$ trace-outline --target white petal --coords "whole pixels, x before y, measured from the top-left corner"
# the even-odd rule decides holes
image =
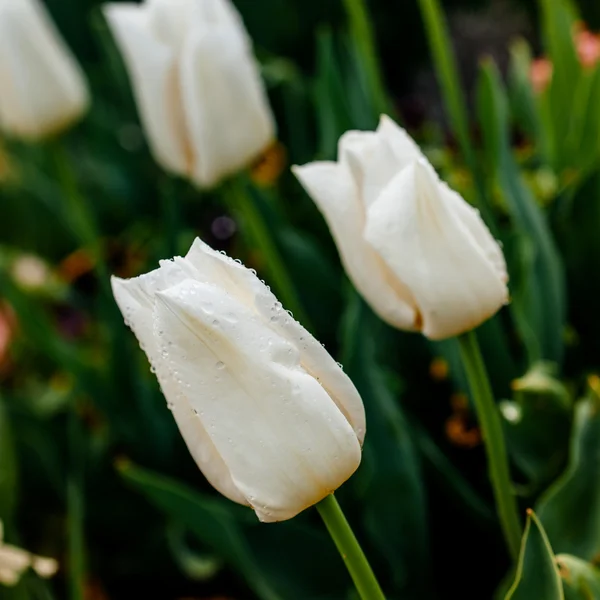
[[[171,379],[170,372],[160,351],[154,335],[153,314],[156,292],[163,290],[175,285],[185,278],[185,274],[173,263],[165,262],[161,268],[136,278],[125,280],[113,277],[112,282],[114,296],[127,324],[131,327],[157,375],[162,390],[171,408],[179,429],[193,458],[210,483],[225,496],[237,502],[246,503],[242,495],[232,481],[228,470],[199,421],[195,419],[192,408],[184,402],[174,402],[178,393],[176,383]]]
[[[375,201],[383,189],[399,171],[413,161],[423,157],[421,151],[408,134],[388,117],[383,115],[376,132],[352,131],[346,132],[339,140],[339,162],[348,164],[359,189],[365,210]]]
[[[404,168],[414,161],[425,158],[418,146],[405,130],[397,125],[392,119],[385,115],[381,115],[380,122],[377,131],[379,135],[387,144],[395,156],[400,168]]]
[[[422,314],[424,335],[432,339],[444,339],[472,329],[495,313],[507,301],[507,290],[503,278],[499,275],[496,264],[490,260],[471,231],[472,223],[465,225],[452,203],[448,202],[447,189],[441,185],[431,166],[424,161],[417,161],[402,171],[390,184],[369,211],[367,220],[366,237],[395,273],[411,290]]]
[[[155,326],[164,349],[168,351],[173,380],[179,384],[177,400],[189,402],[229,469],[235,483],[263,521],[277,521],[290,518],[335,490],[354,472],[360,461],[360,446],[353,429],[324,389],[300,364],[300,355],[294,345],[265,326],[261,318],[216,287],[189,279],[157,295]]]
[[[52,576],[57,572],[58,568],[58,563],[55,559],[36,556],[32,556],[32,567],[39,576],[44,578],[48,578]]]
[[[176,63],[176,51],[158,38],[152,30],[149,18],[149,11],[145,5],[125,3],[104,5],[104,14],[123,55],[126,66],[128,70],[141,119],[154,157],[167,171],[186,176],[190,171],[191,159],[180,96],[179,75]]]
[[[0,1],[0,127],[10,134],[27,139],[39,139],[60,131],[82,116],[87,108],[89,101],[87,88],[83,73],[72,54],[63,41],[39,0]]]
[[[20,574],[31,565],[31,555],[26,551],[11,545],[4,544],[0,546],[0,568]]]
[[[243,24],[241,17],[229,0],[146,0],[146,6],[150,15],[150,24],[157,37],[175,49],[180,49],[186,37],[191,31],[203,28],[207,30],[219,26],[233,28],[250,46],[250,40]]]
[[[180,66],[180,76],[183,104],[194,156],[192,179],[201,187],[211,187],[223,178],[245,167],[263,151],[274,138],[274,122],[264,87],[254,58],[249,51],[245,40],[233,28],[216,26],[207,31],[203,29],[190,33],[183,48]]]
[[[352,382],[323,346],[299,323],[283,309],[281,304],[267,286],[259,280],[255,273],[232,259],[215,251],[197,238],[187,255],[185,260],[196,267],[198,274],[197,281],[215,284],[246,307],[249,311],[261,316],[264,323],[276,333],[291,342],[299,352],[302,367],[320,382],[353,428],[361,444],[364,439],[366,426],[364,407],[361,398]]]
[[[344,268],[357,289],[380,317],[391,325],[405,329],[414,329],[417,318],[414,300],[410,292],[392,273],[364,237],[365,220],[366,216],[355,181],[346,163],[317,162],[298,167],[293,167],[293,172],[320,209],[336,242]]]
[[[444,196],[448,204],[456,213],[458,217],[469,230],[473,238],[480,247],[482,251],[493,265],[502,281],[507,282],[508,278],[507,268],[504,256],[500,246],[494,238],[482,219],[478,211],[467,203],[458,193],[448,187],[444,182],[439,182],[443,189]]]

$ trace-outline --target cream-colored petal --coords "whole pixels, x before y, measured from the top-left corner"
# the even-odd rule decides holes
[[[417,319],[414,300],[410,292],[391,272],[371,246],[364,240],[365,213],[355,181],[346,163],[317,162],[298,167],[293,167],[293,172],[308,193],[315,202],[325,218],[336,243],[346,272],[359,292],[382,319],[394,326],[404,329],[414,329]]]
[[[41,577],[46,578],[52,577],[56,573],[58,569],[58,562],[54,559],[45,557],[33,556],[32,559],[32,567],[37,574]]]
[[[180,76],[183,104],[194,157],[192,180],[201,187],[211,187],[227,176],[236,172],[250,164],[274,139],[275,127],[267,96],[254,58],[249,51],[245,41],[233,28],[216,26],[207,31],[201,28],[190,33],[183,48],[180,65]]]
[[[499,244],[494,238],[480,216],[479,211],[471,206],[456,192],[448,187],[444,182],[440,182],[444,196],[448,205],[455,211],[458,217],[470,232],[476,242],[480,247],[485,256],[490,260],[496,270],[498,275],[502,281],[507,282],[508,278],[507,268],[504,256],[501,248]]]
[[[415,160],[424,159],[424,156],[418,146],[405,130],[396,124],[391,118],[386,115],[382,115],[377,130],[378,135],[383,139],[394,154],[400,168],[403,168]]]
[[[357,469],[361,454],[359,442],[351,426],[321,385],[301,367],[299,353],[295,345],[266,326],[261,318],[218,288],[189,279],[175,287],[158,293],[155,314],[155,329],[162,343],[160,348],[168,353],[172,377],[179,385],[176,401],[188,401],[226,464],[236,484],[263,522],[288,519],[317,502],[340,486]]]
[[[2,0],[0,4],[0,128],[13,136],[35,140],[57,133],[79,119],[89,105],[88,91],[83,72],[52,22],[39,0]]]
[[[131,327],[155,372],[162,390],[188,448],[196,463],[213,487],[230,499],[245,504],[245,499],[234,484],[227,468],[201,424],[194,417],[192,408],[184,402],[174,402],[178,392],[154,335],[153,314],[156,293],[176,285],[185,278],[185,274],[173,263],[165,260],[161,268],[136,278],[125,280],[113,277],[112,284],[114,296],[127,324]]]
[[[17,584],[20,578],[21,573],[7,568],[5,568],[0,565],[0,584],[8,586],[13,586]]]
[[[277,334],[285,338],[294,345],[300,353],[300,361],[303,368],[317,379],[328,393],[353,428],[361,444],[364,439],[366,427],[364,407],[361,399],[353,383],[322,345],[299,323],[288,313],[267,286],[259,280],[254,271],[247,269],[240,263],[214,250],[197,238],[184,260],[197,269],[196,280],[205,283],[213,283],[243,305],[252,313],[261,316],[264,323]]]
[[[19,575],[31,565],[31,555],[26,551],[11,545],[4,544],[0,546],[0,568],[14,572]]]
[[[181,100],[176,51],[157,37],[152,30],[150,23],[150,14],[146,6],[130,3],[108,4],[103,7],[105,16],[123,56],[131,81],[139,112],[151,150],[157,162],[168,171],[182,175],[188,175],[192,163],[187,135],[187,125],[184,120]]]
[[[150,25],[158,38],[173,48],[179,50],[182,46],[186,37],[191,31],[201,29],[208,30],[218,26],[231,28],[250,45],[250,40],[243,24],[241,17],[234,6],[227,0],[146,0],[146,6],[150,15]]]
[[[423,319],[423,334],[432,339],[444,339],[472,329],[495,313],[507,301],[507,288],[495,265],[487,256],[456,210],[448,202],[446,190],[429,164],[424,161],[416,161],[400,173],[389,185],[369,211],[367,220],[366,237],[387,263],[392,271],[408,286],[414,295]]]

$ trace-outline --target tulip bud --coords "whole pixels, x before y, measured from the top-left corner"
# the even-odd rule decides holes
[[[383,116],[376,132],[349,131],[340,139],[338,162],[317,162],[294,168],[294,173],[321,210],[334,236],[345,268],[354,285],[383,320],[400,329],[420,331],[430,339],[444,339],[472,329],[491,316],[507,301],[507,274],[503,253],[477,212],[459,195],[442,182],[412,139],[388,117]]]
[[[274,122],[249,39],[239,15],[228,0],[147,0],[142,4],[109,4],[105,6],[105,15],[124,57],[150,147],[157,161],[168,171],[191,178],[200,187],[211,187],[223,178],[245,167],[270,144],[274,136]]]
[[[27,140],[38,140],[60,132],[79,119],[86,110],[89,103],[88,91],[82,70],[60,36],[40,0],[0,0],[0,129],[13,136]]]
[[[251,271],[196,239],[186,257],[162,262],[157,270],[129,280],[112,278],[113,291],[120,309],[146,353],[190,453],[210,483],[229,499],[251,506],[263,522],[286,520],[329,495],[349,477],[359,465],[365,429],[364,405],[353,384],[319,342],[285,311],[266,285]]]

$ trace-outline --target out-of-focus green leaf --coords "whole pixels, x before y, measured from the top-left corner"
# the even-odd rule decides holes
[[[343,349],[342,355],[344,366],[363,398],[369,427],[364,450],[363,465],[353,480],[359,490],[365,513],[366,527],[374,545],[381,550],[388,561],[398,588],[405,597],[427,597],[431,582],[428,576],[429,570],[428,528],[425,493],[418,454],[414,444],[411,429],[387,381],[386,376],[380,365],[375,340],[380,338],[375,334],[382,326],[362,300],[352,291],[347,311],[344,316]]]
[[[515,228],[519,234],[531,240],[531,248],[535,253],[527,281],[527,287],[513,294],[513,301],[518,301],[518,313],[523,316],[526,322],[516,318],[517,325],[522,332],[524,326],[534,331],[538,342],[541,356],[535,356],[533,347],[528,348],[530,363],[540,358],[560,362],[563,355],[563,331],[565,320],[565,286],[563,269],[560,256],[542,210],[536,203],[532,194],[523,181],[517,164],[513,156],[510,142],[507,103],[506,97],[497,68],[493,62],[487,60],[481,68],[478,89],[478,108],[488,161],[500,186]],[[529,331],[523,331],[521,335],[524,341],[529,338]]]
[[[597,600],[600,596],[600,571],[594,566],[589,563],[571,555],[563,554],[558,554],[556,559],[563,582],[566,600]]]
[[[0,521],[6,523],[11,521],[17,500],[17,464],[11,427],[2,397],[0,397]]]
[[[568,467],[561,477],[551,486],[537,504],[536,511],[542,521],[554,548],[560,553],[571,554],[585,560],[591,560],[596,557],[600,551],[600,398],[600,388],[596,380],[591,379],[592,387],[586,398],[578,403],[576,408]]]
[[[490,205],[480,165],[477,159],[477,154],[469,133],[469,125],[466,99],[462,89],[453,49],[441,7],[438,0],[419,0],[419,5],[427,36],[437,76],[441,89],[448,117],[459,143],[464,158],[474,178],[477,187],[478,195],[477,205],[484,220],[493,233],[497,235],[497,224]]]
[[[530,510],[528,517],[522,541],[521,549],[515,579],[512,586],[506,595],[505,600],[564,600],[563,588],[552,548],[542,525],[534,513]]]
[[[549,123],[553,129],[552,139],[553,145],[551,149],[556,167],[562,167],[569,158],[565,153],[564,142],[569,132],[570,118],[573,108],[573,95],[581,69],[576,52],[573,38],[575,31],[576,16],[569,0],[540,0],[544,40],[546,49],[552,62],[552,80],[547,91],[551,116]]]
[[[532,63],[531,50],[527,42],[523,39],[518,39],[510,47],[510,61],[508,85],[512,112],[521,129],[528,135],[540,154],[546,162],[550,160],[547,134],[538,109],[531,84],[531,67]]]
[[[502,402],[500,406],[504,419],[504,428],[510,455],[515,463],[527,477],[531,485],[536,489],[550,481],[565,464],[568,449],[572,409],[572,402],[567,389],[560,381],[554,378],[551,366],[542,363],[534,365],[523,377],[513,381],[514,400]]]
[[[337,60],[333,35],[329,29],[321,29],[317,35],[317,68],[315,86],[315,103],[317,111],[319,138],[319,154],[324,158],[332,159],[336,156],[338,139],[346,131],[353,127],[352,120],[344,86],[344,82],[339,61]]]
[[[269,600],[340,599],[344,597],[348,577],[344,570],[342,561],[336,558],[333,543],[320,533],[299,525],[296,520],[290,522],[274,524],[260,524],[250,509],[240,507],[228,501],[198,493],[184,485],[126,462],[118,467],[121,473],[128,482],[145,495],[148,500],[172,519],[182,524],[203,543],[231,566],[243,577],[259,598]]]

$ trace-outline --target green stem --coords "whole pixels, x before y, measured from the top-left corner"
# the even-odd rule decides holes
[[[84,538],[83,469],[83,442],[80,422],[74,405],[72,406],[69,416],[68,431],[69,453],[69,472],[67,484],[68,532],[69,582],[70,600],[83,600],[84,596],[85,577]]]
[[[385,597],[374,574],[335,497],[332,493],[315,506],[320,514],[351,576],[361,599],[366,600],[385,600]]]
[[[270,278],[284,307],[292,312],[295,318],[307,329],[311,331],[311,324],[299,300],[291,277],[274,239],[271,231],[254,199],[246,192],[243,181],[237,180],[232,180],[225,187],[225,197],[232,210],[241,221],[248,242],[258,248],[263,255]]]
[[[510,477],[508,458],[499,411],[495,402],[475,332],[471,331],[458,337],[461,357],[467,376],[471,390],[472,398],[475,404],[487,455],[489,474],[493,488],[496,505],[504,535],[511,556],[515,561],[518,557],[522,534],[522,527],[519,516],[519,512]]]
[[[365,0],[344,0],[344,5],[349,19],[351,32],[364,63],[368,83],[373,95],[376,109],[378,113],[388,113],[393,112],[384,85],[371,22]]]
[[[71,165],[72,160],[62,142],[56,140],[49,149],[54,160],[57,180],[61,188],[66,205],[67,215],[67,220],[78,240],[91,254],[99,281],[103,291],[111,295],[109,283],[109,275],[102,249],[101,241],[94,218],[88,206],[86,198],[81,194],[76,176]]]

